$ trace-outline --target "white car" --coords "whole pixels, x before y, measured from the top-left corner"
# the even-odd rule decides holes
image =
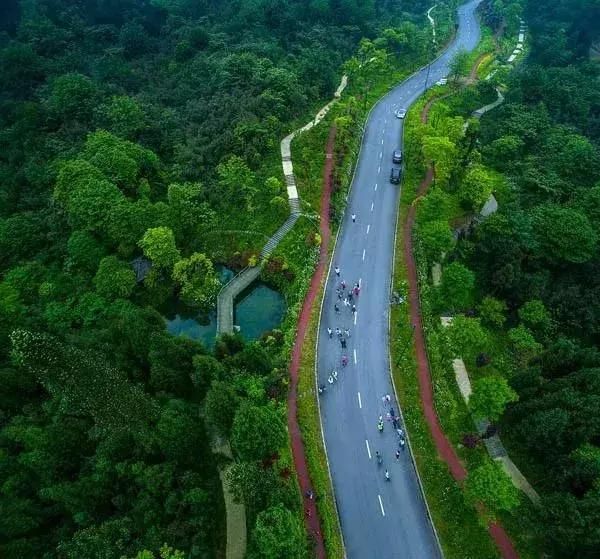
[[[402,119],[404,119],[406,115],[407,112],[406,109],[398,109],[395,114],[397,118]]]
[[[448,81],[447,78],[442,78],[436,82],[436,85],[441,86],[446,85]]]

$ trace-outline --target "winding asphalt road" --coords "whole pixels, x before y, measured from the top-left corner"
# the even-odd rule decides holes
[[[385,394],[393,395],[391,405],[398,413],[389,373],[388,320],[390,285],[396,221],[400,192],[399,186],[390,184],[393,150],[400,148],[402,122],[393,115],[397,108],[408,108],[424,91],[448,73],[448,66],[458,48],[472,50],[479,41],[480,33],[474,11],[481,0],[474,0],[459,8],[459,26],[456,38],[442,56],[392,90],[374,107],[368,119],[346,212],[327,281],[318,341],[318,382],[328,388],[321,398],[321,414],[326,446],[348,559],[436,558],[441,555],[407,447],[396,460],[397,437],[391,424],[386,420],[383,434],[377,431],[378,416],[386,417],[389,407],[381,400]],[[342,279],[351,287],[358,281],[361,287],[355,313],[338,298],[336,291]],[[336,336],[329,337],[327,327],[351,330],[345,350]],[[332,370],[338,371],[338,381],[329,385],[328,378]],[[378,467],[375,451],[383,453],[384,464]],[[347,366],[340,365],[344,354],[348,360]],[[385,468],[391,476],[389,483],[384,477]],[[335,266],[340,267],[340,277],[336,277]],[[339,315],[333,307],[337,301],[340,309]],[[356,214],[356,222],[352,223],[351,214]]]

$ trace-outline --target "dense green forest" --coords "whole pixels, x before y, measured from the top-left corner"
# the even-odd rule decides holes
[[[0,6],[0,510],[0,555],[7,559],[35,557],[81,559],[150,556],[165,544],[183,551],[186,557],[221,557],[224,546],[224,506],[211,439],[218,434],[230,440],[236,462],[232,475],[236,497],[246,502],[251,557],[300,558],[308,553],[300,500],[287,447],[284,403],[287,383],[286,332],[273,331],[251,344],[236,336],[223,337],[211,351],[190,339],[171,337],[166,331],[160,305],[175,297],[200,310],[210,309],[219,288],[214,263],[224,263],[238,269],[246,264],[256,246],[241,236],[222,240],[215,232],[251,228],[270,235],[286,216],[287,209],[278,157],[278,141],[334,92],[342,66],[364,37],[373,39],[387,29],[376,45],[394,57],[427,53],[428,35],[420,30],[427,4],[417,0],[402,8],[389,0],[224,0],[21,0]],[[301,294],[293,264],[269,267],[271,280]],[[141,255],[152,267],[141,282],[129,263]]]
[[[541,547],[552,557],[598,558],[600,547],[600,236],[600,65],[591,48],[600,38],[600,6],[594,1],[553,0],[546,2],[485,2],[483,19],[497,32],[506,24],[515,32],[521,14],[527,25],[527,55],[511,70],[500,70],[496,78],[504,83],[505,102],[478,121],[471,120],[465,136],[460,133],[461,118],[451,119],[449,105],[468,118],[471,110],[491,100],[469,102],[474,94],[468,91],[460,94],[462,100],[448,100],[445,110],[438,107],[432,130],[440,136],[423,140],[426,158],[435,160],[436,184],[419,208],[419,243],[428,266],[446,256],[440,287],[432,289],[437,321],[442,313],[456,314],[443,354],[449,365],[453,357],[463,356],[475,389],[468,406],[475,419],[487,417],[496,422],[510,454],[542,498],[537,510],[522,509],[519,530],[537,530]],[[471,222],[492,192],[500,206],[494,215]],[[503,503],[498,491],[489,506],[514,510],[519,500]],[[469,434],[462,441],[467,448],[478,443]],[[490,87],[483,81],[476,89],[479,96]],[[431,338],[436,345],[443,336],[440,332]],[[449,224],[459,237],[454,239]]]
[[[509,316],[509,337],[517,366],[510,381],[520,400],[509,408],[502,424],[516,448],[524,450],[525,467],[543,494],[541,510],[543,537],[547,550],[557,557],[597,557],[600,546],[600,374],[600,213],[600,64],[589,59],[592,42],[600,39],[600,7],[596,2],[557,0],[545,3],[527,2],[524,16],[531,31],[531,53],[525,64],[511,76],[506,104],[481,122],[481,152],[485,162],[505,175],[510,190],[498,214],[482,225],[472,240],[472,250],[467,259],[483,292],[507,305]]]

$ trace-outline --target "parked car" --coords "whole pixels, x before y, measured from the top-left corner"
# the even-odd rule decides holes
[[[402,162],[402,152],[400,149],[396,149],[393,153],[393,163],[398,164]]]
[[[391,170],[390,181],[392,184],[399,184],[400,182],[401,174],[401,170],[396,168],[392,168]]]
[[[404,119],[406,115],[407,112],[406,109],[398,109],[395,114],[397,118],[402,119]]]

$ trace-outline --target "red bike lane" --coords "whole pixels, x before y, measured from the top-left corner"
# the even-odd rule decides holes
[[[321,199],[320,220],[320,228],[321,242],[318,262],[300,312],[296,337],[292,352],[290,367],[290,387],[288,395],[288,429],[290,436],[293,457],[297,476],[304,502],[306,529],[315,542],[315,554],[318,559],[326,559],[326,554],[321,527],[315,500],[303,498],[308,490],[313,490],[308,470],[302,437],[297,418],[297,396],[298,374],[302,347],[310,320],[311,311],[318,295],[328,260],[328,247],[331,236],[329,216],[332,180],[333,162],[333,155],[336,129],[331,127],[326,148],[326,158],[323,173],[323,187]]]

